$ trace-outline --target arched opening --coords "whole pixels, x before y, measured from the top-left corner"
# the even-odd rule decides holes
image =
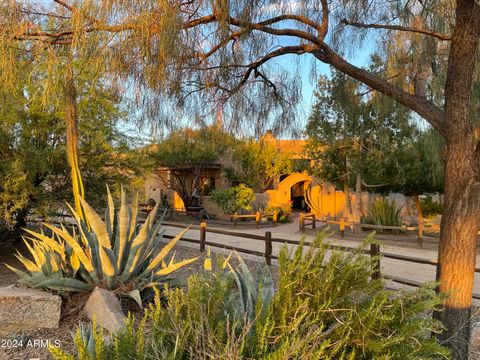
[[[303,211],[304,211],[308,210],[308,206],[306,201],[305,198],[305,194],[306,188],[310,182],[305,181],[301,181],[301,182],[296,183],[291,187],[290,192],[292,208],[292,210]]]
[[[312,177],[305,172],[301,173],[294,173],[281,177],[281,180],[275,190],[268,190],[267,192],[270,198],[269,201],[269,205],[274,206],[287,206],[292,205],[293,210],[302,211],[306,210],[308,206],[304,198],[306,189],[313,181]]]

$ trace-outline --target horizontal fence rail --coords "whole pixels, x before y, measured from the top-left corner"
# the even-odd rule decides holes
[[[369,224],[360,223],[358,222],[348,221],[343,217],[338,220],[330,220],[316,217],[315,214],[307,213],[301,213],[299,220],[299,230],[303,233],[308,225],[315,229],[316,227],[316,223],[319,222],[326,224],[333,224],[338,225],[341,237],[344,237],[346,226],[358,227],[366,229],[379,230],[388,230],[405,232],[408,231],[413,231],[417,233],[417,243],[420,248],[423,248],[423,236],[426,235],[435,237],[439,237],[439,230],[431,228],[426,229],[424,222],[420,221],[417,226],[393,226]]]
[[[203,222],[198,225],[192,225],[188,226],[190,231],[195,230],[199,230],[199,238],[195,239],[184,236],[179,240],[194,244],[198,244],[201,252],[205,252],[206,246],[216,247],[265,258],[267,265],[272,265],[272,259],[279,259],[273,253],[273,243],[294,245],[299,246],[302,242],[295,240],[272,237],[271,231],[266,231],[264,235],[248,234],[225,230],[212,227],[207,227],[207,223]],[[412,280],[384,274],[381,274],[381,258],[386,258],[394,260],[436,266],[438,262],[434,260],[396,254],[381,251],[379,243],[371,243],[369,249],[359,249],[340,245],[326,244],[327,249],[341,251],[362,253],[371,257],[373,271],[372,278],[378,278],[382,277],[391,281],[401,284],[415,287],[419,287],[422,283]],[[233,237],[260,241],[264,243],[264,251],[254,250],[206,240],[208,233],[217,234]],[[162,225],[172,227],[185,229],[186,225],[172,222],[165,221]],[[54,225],[77,226],[71,223],[49,222]],[[312,241],[303,241],[304,246],[312,246]],[[174,235],[162,235],[167,239],[173,239]],[[473,298],[480,299],[480,294],[473,293]],[[480,274],[480,268],[476,267],[475,272]],[[30,222],[38,223],[42,222],[37,220]]]

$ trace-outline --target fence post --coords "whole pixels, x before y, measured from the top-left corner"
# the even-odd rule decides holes
[[[272,247],[272,241],[271,239],[272,235],[270,231],[266,231],[265,234],[265,252],[266,264],[270,266],[271,265]]]
[[[315,229],[316,227],[316,218],[315,214],[312,214],[312,229]]]
[[[258,229],[259,225],[261,219],[261,215],[260,212],[257,211],[255,215],[256,226]]]
[[[380,279],[381,275],[380,260],[379,256],[380,254],[380,246],[381,245],[372,243],[370,246],[370,254],[372,261],[372,266],[374,270],[372,274],[372,280]]]
[[[234,229],[235,227],[236,229],[238,217],[238,213],[236,211],[233,216]]]
[[[201,222],[200,225],[200,252],[205,252],[206,232],[206,226],[207,224],[205,222]]]
[[[278,218],[278,214],[276,208],[273,212],[273,222],[276,223],[277,223]]]
[[[301,233],[304,233],[305,231],[305,221],[304,214],[302,213],[300,213],[299,224],[299,229]]]
[[[339,225],[340,229],[340,233],[341,237],[344,237],[345,231],[345,221],[344,217],[341,217],[340,219],[340,223]]]
[[[423,221],[420,220],[418,223],[418,232],[417,245],[421,248],[423,248],[423,228],[424,226]]]

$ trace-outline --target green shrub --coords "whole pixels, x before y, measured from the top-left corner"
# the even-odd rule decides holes
[[[232,214],[241,210],[245,210],[248,211],[252,209],[251,203],[255,200],[254,190],[241,183],[240,185],[226,189],[222,190],[214,190],[211,195],[211,198],[214,203],[221,207],[225,214]]]
[[[96,285],[130,296],[141,305],[140,291],[163,282],[175,270],[196,260],[190,259],[174,263],[174,256],[170,256],[170,262],[165,263],[170,252],[186,230],[180,233],[166,245],[161,248],[162,235],[161,220],[155,223],[158,205],[152,210],[144,223],[140,224],[137,219],[138,207],[137,200],[128,208],[125,194],[122,190],[121,205],[117,213],[110,192],[108,192],[108,205],[104,222],[96,212],[82,199],[82,207],[86,221],[83,220],[75,210],[71,209],[79,233],[70,234],[63,226],[59,228],[48,224],[44,225],[53,232],[51,236],[28,230],[30,236],[23,239],[33,258],[33,262],[20,254],[16,256],[31,274],[6,265],[19,276],[19,282],[28,286],[58,291],[62,294],[71,291],[91,291]]]
[[[280,223],[286,223],[290,222],[290,215],[292,210],[292,206],[290,202],[289,204],[282,206],[268,206],[265,211],[266,214],[272,214],[276,209],[277,213],[277,222]]]
[[[431,196],[427,196],[424,200],[421,200],[421,205],[422,213],[424,217],[432,217],[442,213],[443,211],[443,206],[441,203],[435,202],[433,201]]]
[[[431,318],[432,310],[440,310],[441,298],[434,293],[433,286],[426,286],[414,291],[400,291],[386,290],[384,280],[371,280],[372,271],[371,260],[360,251],[351,253],[329,252],[323,243],[323,237],[319,236],[308,250],[301,245],[294,251],[284,247],[279,256],[277,293],[271,294],[268,280],[261,276],[255,282],[241,262],[235,273],[244,279],[240,283],[232,273],[223,271],[189,277],[187,289],[166,289],[162,294],[166,297],[162,303],[158,290],[155,303],[150,306],[140,327],[134,327],[132,318],[126,330],[114,336],[109,345],[95,343],[111,358],[130,359],[344,359],[446,359],[449,355],[448,350],[440,345],[433,334],[441,331],[440,323]],[[91,358],[82,354],[86,344],[76,344],[79,354],[77,359],[108,359],[97,355]],[[69,355],[59,350],[54,350],[54,359],[69,359]],[[145,323],[151,329],[147,334],[143,329]]]
[[[393,200],[390,202],[383,198],[375,200],[367,210],[367,215],[361,218],[361,222],[365,224],[402,227],[401,212],[401,208],[402,207],[398,208]]]

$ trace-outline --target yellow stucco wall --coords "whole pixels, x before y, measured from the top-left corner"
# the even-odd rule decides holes
[[[273,190],[267,190],[266,193],[269,197],[268,206],[283,207],[289,205],[291,200],[291,187],[295,184],[300,182],[304,182],[309,185],[314,179],[305,172],[302,173],[293,173],[283,180],[278,184],[277,189]]]
[[[315,178],[305,172],[301,173],[294,173],[290,175],[278,184],[277,189],[266,191],[269,197],[268,206],[283,207],[289,205],[291,200],[291,192],[292,186],[300,182],[305,182],[305,186],[310,188],[310,195],[312,202],[312,212],[318,217],[337,218],[347,216],[346,209],[345,194],[341,191],[336,191],[335,187],[331,184],[327,183],[318,184]],[[354,199],[353,193],[350,199]]]

